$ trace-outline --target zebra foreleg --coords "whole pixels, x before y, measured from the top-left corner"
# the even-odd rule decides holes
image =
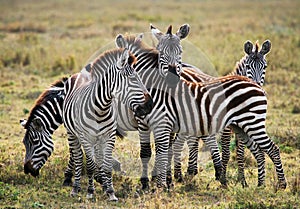
[[[140,158],[142,162],[142,174],[140,180],[142,185],[142,189],[145,190],[149,189],[148,167],[148,164],[150,160],[152,152],[151,154],[150,134],[150,130],[147,128],[140,129],[142,128],[139,129],[140,143],[140,148],[141,146],[140,154]],[[154,171],[152,174],[152,178],[156,178],[156,172],[154,167]]]
[[[81,190],[80,181],[81,177],[81,173],[83,165],[83,154],[79,140],[75,140],[72,144],[74,156],[75,172],[74,179],[73,188],[71,192],[71,196],[77,196],[77,195]]]
[[[157,172],[156,183],[157,187],[162,188],[167,188],[171,187],[167,185],[166,178],[168,159],[168,152],[171,129],[170,129],[166,127],[166,128],[158,130],[154,130],[155,146],[156,155],[155,158],[155,167]]]
[[[69,148],[70,155],[69,158],[68,164],[64,174],[65,178],[63,184],[63,186],[72,186],[72,179],[75,165],[74,164],[74,160],[72,148]]]
[[[115,195],[114,189],[113,187],[112,174],[113,160],[112,153],[114,146],[115,140],[115,136],[110,136],[106,141],[105,146],[103,150],[104,150],[103,169],[102,175],[103,177],[103,183],[102,187],[104,192],[108,195],[109,199],[109,201],[117,201],[118,199]]]
[[[95,163],[93,157],[89,155],[86,155],[87,171],[88,181],[88,185],[87,196],[85,196],[89,199],[92,199],[94,196],[95,187],[94,186],[94,179]]]
[[[239,136],[240,135],[236,134],[236,139],[237,147],[236,151],[238,166],[238,182],[240,182],[241,183],[243,187],[248,187],[248,185],[245,178],[244,169],[244,163],[245,159],[244,155],[245,149],[244,149],[245,147],[243,141]]]
[[[175,178],[177,182],[183,182],[182,168],[181,155],[181,154],[183,150],[185,140],[184,137],[178,137],[178,133],[174,140],[173,148],[174,160],[174,178]]]
[[[173,151],[173,147],[174,141],[176,137],[176,134],[175,133],[171,133],[170,136],[169,144],[168,155],[167,173],[167,186],[170,188],[174,186],[172,183],[172,165]]]

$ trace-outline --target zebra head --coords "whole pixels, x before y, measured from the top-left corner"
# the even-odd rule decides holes
[[[254,47],[250,41],[245,42],[244,46],[244,50],[246,54],[244,62],[245,71],[242,74],[247,77],[251,79],[261,86],[264,84],[265,74],[267,66],[266,56],[269,52],[271,48],[271,42],[267,39],[262,45],[262,46],[259,52],[259,45],[257,41]]]
[[[183,24],[180,28],[176,33],[177,34],[172,34],[172,26],[170,25],[165,35],[152,25],[150,25],[151,31],[158,41],[157,47],[156,47],[159,52],[159,66],[160,74],[166,78],[167,82],[173,86],[177,84],[180,78],[180,75],[182,71],[182,52],[183,52],[180,40],[184,39],[188,34],[190,28],[188,24]]]
[[[118,86],[117,92],[120,94],[118,96],[120,100],[132,110],[135,114],[135,115],[139,117],[144,116],[151,112],[153,105],[152,97],[150,95],[147,89],[142,82],[140,78],[132,66],[136,63],[136,58],[133,54],[132,55],[126,47],[122,53],[117,62],[117,68],[119,71],[121,77],[123,77],[119,80],[123,83]],[[118,39],[119,35],[116,40]]]
[[[64,90],[64,85],[67,80],[66,76],[51,85],[50,88],[45,91],[40,95],[30,113],[28,120],[20,120],[20,124],[24,127],[26,131],[23,139],[23,143],[25,146],[26,152],[24,162],[24,170],[25,174],[31,173],[30,174],[35,177],[39,175],[39,171],[45,163],[53,151],[54,148],[52,139],[52,135],[55,130],[62,124],[62,106],[65,95],[63,94]]]
[[[51,134],[45,127],[45,126],[40,118],[35,118],[30,121],[20,120],[20,124],[27,130],[23,139],[23,144],[25,145],[26,153],[24,163],[24,173],[26,174],[30,173],[31,175],[35,177],[39,175],[39,170],[45,163],[53,151],[54,146],[52,139]]]

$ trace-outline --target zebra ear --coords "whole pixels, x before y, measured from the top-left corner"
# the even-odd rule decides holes
[[[253,44],[252,45],[251,41],[247,40],[249,41],[246,41],[244,45],[244,49],[245,53],[249,55],[251,52],[252,54]]]
[[[183,24],[185,25],[182,25],[176,33],[176,34],[180,39],[184,39],[188,35],[190,30],[190,26],[187,24]]]
[[[265,55],[270,52],[271,48],[271,44],[270,40],[266,40],[263,44],[261,49],[260,52],[261,54]]]
[[[120,35],[117,35],[115,42],[116,46],[119,48],[128,48],[128,44],[126,40],[125,39],[122,34],[118,34]]]
[[[150,24],[150,28],[152,33],[156,38],[159,42],[160,40],[163,35],[163,33],[152,25],[153,24]]]
[[[117,67],[120,69],[122,69],[124,65],[128,62],[129,54],[129,50],[126,48],[125,48],[117,62]]]
[[[25,119],[20,119],[20,125],[24,127],[24,129],[27,122],[27,120]]]
[[[136,39],[135,37],[135,42],[141,42],[144,36],[144,34],[143,33],[139,33],[141,34],[137,35]]]
[[[43,129],[43,124],[40,118],[36,118],[32,120],[32,124],[35,130],[36,129],[38,131],[42,131]]]

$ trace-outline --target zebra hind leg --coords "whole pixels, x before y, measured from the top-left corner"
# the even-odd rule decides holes
[[[230,157],[230,147],[231,133],[231,129],[228,127],[226,127],[222,132],[221,138],[222,156],[222,170],[224,177],[225,180],[223,181],[227,182],[227,167]],[[219,181],[222,174],[220,173],[218,174],[216,174],[216,180],[219,176],[219,180],[218,178]],[[218,172],[220,172],[219,170]]]
[[[65,180],[64,178],[63,186],[72,186],[72,180],[73,174],[75,167],[73,154],[73,150],[70,146],[69,148],[69,151],[70,155],[67,167],[64,174]],[[69,142],[69,146],[71,143],[71,139],[68,139]]]
[[[222,162],[220,154],[219,149],[216,138],[213,134],[212,136],[204,137],[202,139],[206,146],[209,147],[210,151],[212,157],[215,170],[215,176],[216,180],[220,181],[220,182],[224,188],[227,188],[227,180],[223,170]]]
[[[243,188],[246,187],[248,187],[248,185],[245,178],[244,165],[245,158],[244,155],[244,147],[245,147],[243,142],[241,138],[240,138],[238,134],[236,134],[237,150],[236,150],[238,166],[238,182],[240,182],[242,184]]]

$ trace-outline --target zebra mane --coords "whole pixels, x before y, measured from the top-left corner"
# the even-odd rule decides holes
[[[144,42],[140,39],[136,39],[138,38],[134,35],[127,35],[125,36],[124,37],[124,38],[128,44],[129,48],[134,47],[138,48],[142,51],[146,53],[148,53],[158,55],[158,52],[156,48],[150,46]]]
[[[66,77],[64,77],[59,80],[58,80],[51,84],[49,88],[48,88],[43,92],[40,95],[35,102],[35,104],[31,110],[27,122],[24,127],[25,127],[26,130],[28,127],[28,126],[34,118],[35,112],[39,107],[48,101],[54,98],[60,97],[63,95],[64,91],[64,85],[68,78]]]
[[[230,75],[243,75],[245,74],[244,70],[241,69],[244,69],[245,66],[244,65],[245,60],[247,59],[249,55],[245,54],[239,61],[237,61],[235,66],[233,70],[234,71],[232,71],[225,76]]]
[[[255,52],[257,55],[259,47],[258,39],[255,44]]]
[[[116,49],[112,49],[104,52],[97,57],[92,63],[92,65],[96,63],[100,66],[100,69],[92,67],[90,73],[91,71],[91,75],[94,75],[95,70],[97,71],[102,70],[106,71],[108,68],[106,67],[110,65],[111,64],[115,64],[118,59],[118,58],[123,51],[125,49],[121,49],[117,48]],[[137,62],[137,58],[130,52],[129,54],[128,63],[130,65],[134,64]],[[114,59],[111,59],[112,58]]]

